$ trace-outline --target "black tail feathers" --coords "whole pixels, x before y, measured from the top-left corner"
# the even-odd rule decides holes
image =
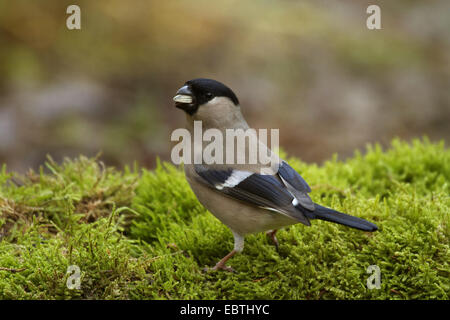
[[[336,223],[361,230],[366,231],[372,232],[378,230],[378,227],[374,224],[370,222],[363,219],[346,214],[337,211],[317,204],[315,204],[315,210],[311,211],[300,206],[300,205],[296,207],[308,218],[311,219],[318,219],[332,222]]]

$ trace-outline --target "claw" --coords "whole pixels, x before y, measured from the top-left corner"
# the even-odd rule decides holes
[[[217,265],[212,268],[210,268],[210,271],[224,270],[225,271],[231,272],[235,272],[235,271],[232,267],[224,265]]]

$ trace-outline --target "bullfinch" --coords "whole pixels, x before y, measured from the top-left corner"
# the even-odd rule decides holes
[[[244,237],[249,234],[265,231],[278,248],[276,233],[279,228],[299,223],[310,226],[311,220],[320,219],[368,232],[372,232],[378,229],[376,225],[363,219],[339,212],[313,202],[309,195],[311,188],[298,172],[273,152],[262,141],[256,140],[257,147],[270,157],[270,166],[259,162],[254,163],[226,161],[205,161],[203,151],[208,141],[195,142],[193,136],[195,124],[201,124],[201,128],[226,137],[230,130],[243,134],[250,129],[242,114],[239,100],[233,91],[225,85],[212,79],[198,78],[186,82],[177,92],[174,98],[175,106],[185,112],[187,121],[185,129],[192,133],[191,161],[184,164],[185,175],[190,186],[201,204],[231,230],[234,237],[234,249],[220,260],[211,270],[234,270],[225,263],[234,255],[244,249]],[[249,144],[234,145],[229,149],[229,141],[222,141],[223,148],[215,151],[223,154],[223,159],[235,159],[230,153],[249,153]]]

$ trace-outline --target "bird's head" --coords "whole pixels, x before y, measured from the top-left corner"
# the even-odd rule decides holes
[[[214,107],[219,109],[231,106],[235,107],[239,106],[239,102],[233,91],[222,83],[215,80],[202,78],[197,78],[186,82],[177,92],[173,99],[176,107],[183,110],[191,116],[195,115],[198,112],[205,110],[210,113],[219,110],[212,110]]]

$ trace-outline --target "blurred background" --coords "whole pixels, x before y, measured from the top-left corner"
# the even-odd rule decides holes
[[[214,78],[230,86],[238,96],[249,124],[255,128],[280,128],[280,144],[287,152],[309,162],[321,162],[337,152],[342,160],[369,142],[379,142],[385,145],[395,136],[407,139],[427,134],[431,140],[450,139],[450,18],[450,1],[352,1],[348,0],[274,1],[231,0],[227,1],[185,0],[158,1],[0,0],[0,163],[6,163],[9,169],[22,172],[40,166],[48,153],[56,160],[81,154],[93,156],[102,150],[102,159],[109,165],[121,166],[135,161],[149,168],[154,167],[156,156],[170,161],[170,132],[184,125],[184,114],[173,106],[172,96],[186,80],[198,77]],[[381,6],[382,30],[367,30],[367,8],[371,3]],[[81,30],[68,30],[66,9],[72,3],[81,7]]]

